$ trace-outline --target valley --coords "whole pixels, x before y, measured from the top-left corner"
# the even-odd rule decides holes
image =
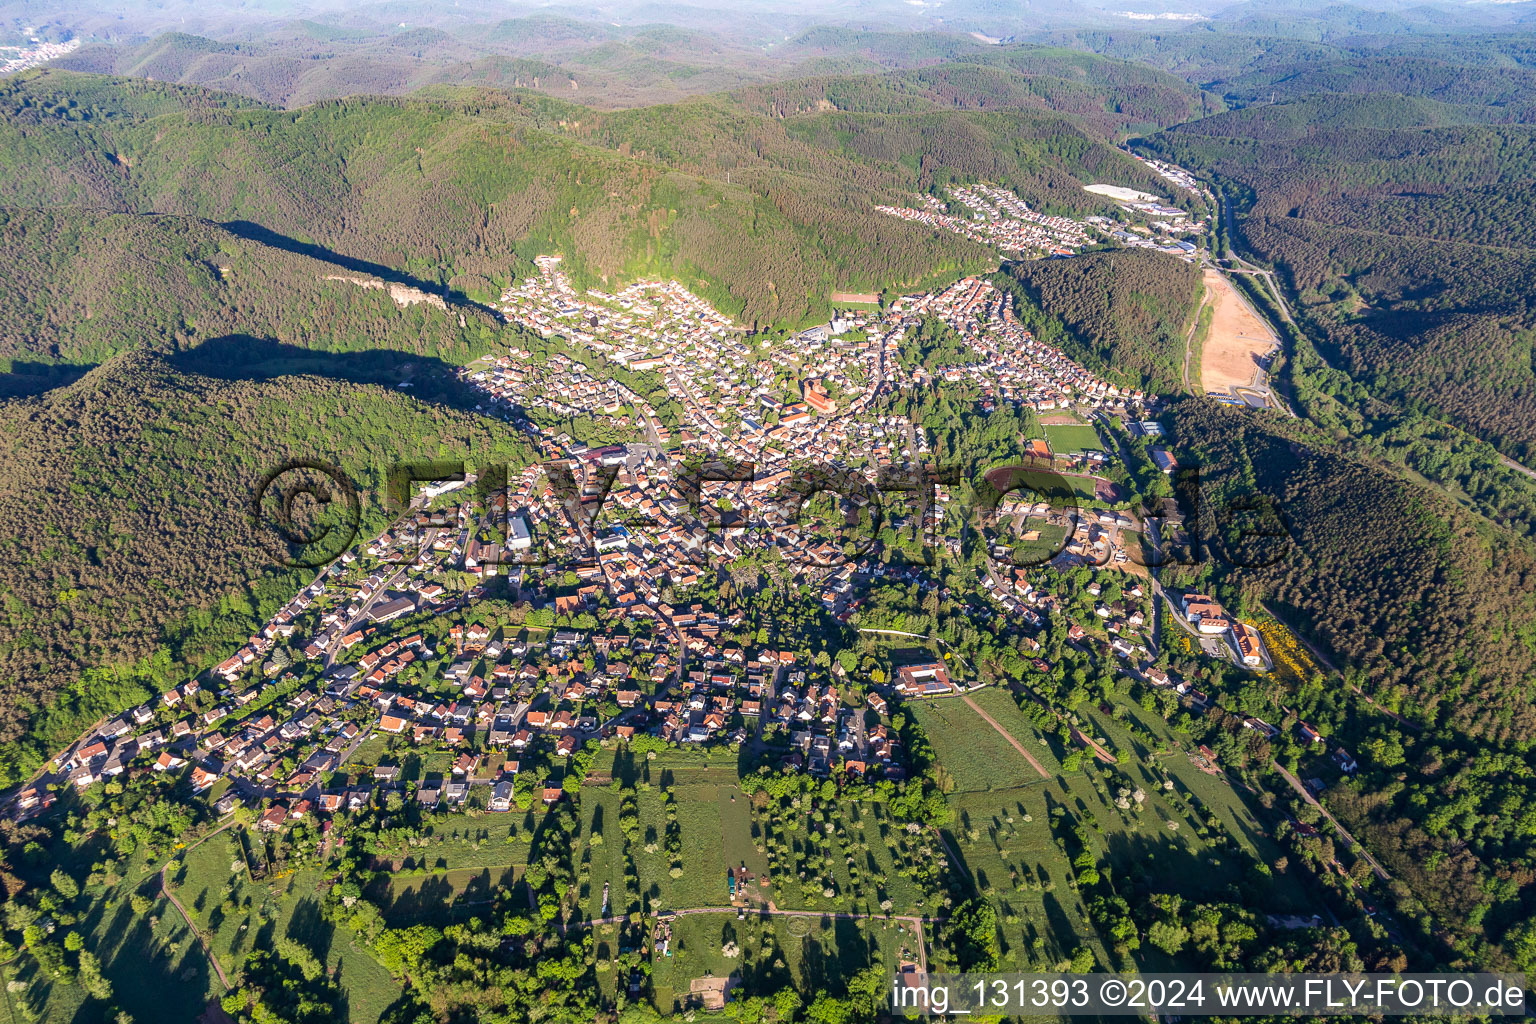
[[[875,1024],[896,987],[951,973],[1508,971],[1534,966],[1531,651],[1536,644],[1536,486],[1527,473],[1528,246],[1519,229],[1533,172],[1524,33],[1501,22],[1466,38],[1429,32],[1406,12],[1212,13],[1163,33],[1104,31],[1054,9],[1033,29],[972,8],[866,14],[881,30],[734,10],[714,24],[487,13],[426,5],[418,25],[206,11],[177,31],[122,39],[40,12],[0,86],[0,535],[8,556],[0,570],[0,1021],[453,1022]]]

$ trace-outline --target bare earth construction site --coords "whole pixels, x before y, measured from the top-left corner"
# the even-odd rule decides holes
[[[1267,371],[1270,358],[1279,346],[1279,340],[1266,322],[1257,314],[1226,277],[1217,271],[1208,269],[1204,273],[1204,282],[1213,314],[1201,352],[1200,381],[1206,393],[1216,400],[1263,407],[1271,404]]]

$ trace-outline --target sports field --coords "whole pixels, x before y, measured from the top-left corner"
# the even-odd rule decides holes
[[[1060,424],[1044,426],[1044,430],[1052,452],[1058,455],[1069,455],[1087,451],[1103,451],[1104,446],[1093,426],[1085,424]]]

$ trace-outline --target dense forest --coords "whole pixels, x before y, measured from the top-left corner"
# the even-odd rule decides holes
[[[211,338],[242,334],[309,349],[336,352],[391,350],[462,361],[483,349],[500,321],[477,307],[455,302],[452,317],[435,287],[430,295],[385,268],[343,266],[238,236],[215,224],[194,218],[100,213],[73,209],[33,210],[0,207],[0,242],[9,256],[0,274],[0,357],[14,363],[47,362],[94,364],[129,350],[175,351]],[[397,285],[399,298],[392,298],[388,286]]]
[[[380,386],[351,382],[345,356],[329,361],[331,376],[277,376],[254,380],[223,380],[180,369],[162,356],[128,353],[113,358],[66,387],[1,405],[4,471],[0,476],[0,519],[5,549],[0,616],[0,694],[6,709],[0,775],[13,781],[102,713],[137,703],[222,659],[302,585],[301,576],[280,569],[254,532],[247,510],[263,473],[291,458],[318,459],[340,467],[362,491],[366,527],[384,525],[386,472],[397,461],[436,456],[524,464],[533,457],[525,442],[490,420]]]
[[[1175,439],[1196,465],[1203,503],[1199,516],[1213,564],[1253,608],[1261,600],[1299,625],[1330,653],[1341,669],[1382,704],[1414,720],[1482,739],[1529,743],[1536,733],[1529,651],[1536,638],[1536,565],[1524,548],[1481,531],[1478,520],[1432,492],[1377,466],[1333,452],[1297,422],[1190,399],[1174,405],[1170,419]],[[1278,518],[1278,530],[1254,519],[1259,510]]]
[[[1227,113],[1159,134],[1147,142],[1148,150],[1220,176],[1236,203],[1234,230],[1252,256],[1276,266],[1299,301],[1303,321],[1319,335],[1321,353],[1386,399],[1444,418],[1522,459],[1536,454],[1536,376],[1531,357],[1536,320],[1530,304],[1530,282],[1536,278],[1536,260],[1523,227],[1536,175],[1536,131],[1522,127],[1412,127],[1418,102],[1383,97],[1318,97]]]
[[[964,57],[957,62],[891,72],[887,74],[806,78],[749,87],[733,94],[735,99],[749,109],[779,117],[833,110],[846,112],[892,114],[951,109],[990,110],[1028,108],[1069,113],[1106,132],[1137,126],[1167,126],[1185,121],[1201,108],[1198,90],[1176,79],[1146,67],[1050,48],[1024,47]]]
[[[1316,93],[1357,95],[1384,94],[1421,99],[1452,107],[1467,120],[1477,121],[1530,123],[1536,115],[1536,69],[1525,67],[1492,67],[1396,55],[1388,56],[1362,56],[1310,63],[1299,69],[1294,66],[1239,75],[1223,83],[1228,101],[1243,104],[1305,97]]]
[[[760,112],[779,114],[811,110],[824,98],[840,109],[890,113],[909,109],[1034,107],[1076,113],[1097,126],[1155,128],[1180,122],[1200,109],[1199,88],[1152,67],[1082,52],[1031,45],[988,46],[962,34],[856,31],[819,27],[780,42],[771,54],[737,39],[657,25],[625,26],[584,22],[542,13],[463,31],[363,29],[334,34],[309,21],[220,39],[175,30],[129,46],[86,45],[54,65],[69,70],[144,78],[227,91],[277,106],[296,108],[349,95],[402,95],[440,84],[536,91],[606,110],[678,102],[691,96],[730,91]]]
[[[1349,737],[1364,769],[1326,792],[1327,807],[1373,851],[1394,878],[1387,889],[1398,911],[1429,939],[1446,943],[1468,962],[1482,963],[1501,955],[1528,966],[1536,954],[1527,871],[1536,828],[1529,795],[1536,722],[1530,652],[1536,641],[1536,566],[1529,549],[1438,493],[1369,456],[1347,455],[1332,438],[1301,422],[1186,398],[1168,417],[1180,449],[1191,453],[1197,484],[1182,488],[1186,501],[1197,495],[1206,566],[1191,577],[1249,615],[1276,614],[1311,637],[1343,678],[1319,672],[1279,698],[1285,713]],[[1276,698],[1267,678],[1250,688]]]
[[[1169,256],[1140,250],[1089,253],[1073,259],[1015,262],[993,278],[996,284],[1013,295],[1016,314],[1041,339],[1061,346],[1070,356],[1126,386],[1162,391],[1180,390],[1186,340],[1201,296],[1201,273],[1192,265]]]

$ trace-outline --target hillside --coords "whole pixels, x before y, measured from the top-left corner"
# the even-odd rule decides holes
[[[709,101],[606,115],[533,95],[442,90],[418,100],[342,100],[291,113],[262,108],[222,94],[57,72],[21,75],[0,86],[0,201],[19,206],[77,205],[131,212],[156,211],[252,225],[289,243],[379,265],[486,300],[540,252],[561,252],[577,281],[594,284],[659,274],[684,280],[728,311],[752,322],[802,322],[824,315],[832,290],[878,291],[983,266],[985,251],[962,239],[867,213],[871,204],[949,177],[999,179],[1047,208],[1103,209],[1079,187],[1087,178],[1114,172],[1134,186],[1149,173],[1067,117],[1022,111],[933,113],[897,124],[879,115],[834,115],[790,124]]]
[[[1200,91],[1169,75],[1138,65],[1060,49],[1024,46],[979,53],[934,66],[894,71],[881,75],[830,76],[751,86],[732,95],[746,109],[781,117],[833,109],[846,112],[892,114],[951,109],[995,110],[1008,109],[1045,110],[1074,115],[1108,135],[1124,130],[1163,127],[1181,122],[1201,111]]]
[[[1303,98],[1318,93],[1337,95],[1384,95],[1430,101],[1456,109],[1467,121],[1530,123],[1536,116],[1536,68],[1493,68],[1429,59],[1416,59],[1394,56],[1362,56],[1341,60],[1313,62],[1299,71],[1293,68],[1268,70],[1237,76],[1223,83],[1228,102],[1244,104]]]
[[[750,48],[700,36],[674,37],[660,29],[625,29],[549,16],[532,16],[488,25],[402,29],[394,25],[374,24],[343,31],[305,21],[291,22],[219,39],[176,31],[120,46],[97,44],[83,47],[54,63],[58,69],[144,78],[237,93],[263,103],[292,108],[351,95],[405,95],[428,85],[448,83],[493,87],[526,88],[609,107],[672,101],[761,79],[766,73],[765,60]]]
[[[1324,354],[1381,397],[1443,417],[1521,459],[1536,453],[1536,373],[1531,364],[1531,338],[1536,326],[1528,296],[1536,262],[1521,224],[1536,177],[1536,130],[1519,126],[1415,126],[1411,112],[1423,113],[1426,100],[1314,96],[1307,99],[1223,114],[1158,134],[1147,142],[1150,151],[1221,177],[1236,201],[1234,232],[1250,255],[1279,268],[1308,326],[1317,331]],[[1321,113],[1332,118],[1331,128],[1308,127]]]
[[[1527,742],[1536,734],[1536,711],[1530,703],[1529,645],[1536,641],[1536,566],[1526,551],[1488,531],[1446,499],[1368,463],[1331,450],[1301,427],[1272,414],[1261,416],[1189,398],[1175,405],[1170,419],[1174,440],[1198,468],[1205,501],[1202,523],[1217,573],[1251,602],[1260,598],[1315,640],[1378,701],[1415,720],[1487,740]],[[1241,517],[1225,510],[1256,498],[1277,513],[1287,539],[1266,539],[1257,523],[1249,523],[1250,540],[1233,538]]]
[[[1310,639],[1344,675],[1345,688],[1318,676],[1286,690],[1279,704],[1310,721],[1347,705],[1366,774],[1327,789],[1327,807],[1379,856],[1393,876],[1390,899],[1408,919],[1437,921],[1438,937],[1466,956],[1488,955],[1489,939],[1504,935],[1503,954],[1530,962],[1521,937],[1530,912],[1519,896],[1498,897],[1500,879],[1518,876],[1530,852],[1529,781],[1529,756],[1536,729],[1530,652],[1536,640],[1536,568],[1529,548],[1409,475],[1343,450],[1351,446],[1298,421],[1186,399],[1164,419],[1182,456],[1198,469],[1207,567],[1199,581],[1249,617],[1272,613]],[[1356,686],[1371,700],[1357,703],[1348,691]]]
[[[1107,171],[1139,182],[1137,166],[1071,117],[1038,110],[932,110],[899,125],[886,115],[848,112],[775,120],[723,99],[605,114],[531,94],[440,89],[418,100],[343,100],[289,113],[203,89],[53,71],[20,75],[0,85],[0,238],[11,258],[0,272],[0,357],[6,361],[4,416],[13,457],[1,514],[13,539],[2,636],[13,637],[0,668],[14,713],[8,762],[19,767],[120,693],[142,671],[163,678],[204,663],[295,581],[252,559],[240,512],[261,470],[287,456],[336,460],[370,486],[393,456],[523,450],[461,412],[445,369],[487,349],[503,328],[473,300],[492,298],[539,253],[562,252],[578,282],[611,282],[644,274],[676,276],[747,320],[793,322],[823,314],[832,289],[883,289],[984,266],[985,254],[967,242],[868,213],[874,199],[948,180],[981,177],[1006,183],[1043,208],[1100,209],[1080,184]],[[47,495],[43,510],[27,503],[35,485]]]
[[[1181,391],[1186,338],[1201,297],[1201,274],[1195,266],[1165,255],[1140,250],[1089,253],[1072,259],[1012,263],[993,280],[1013,295],[1017,315],[1039,338],[1060,346],[1075,359],[1104,373],[1112,380],[1131,387],[1163,392]]]
[[[180,368],[159,355],[120,354],[75,382],[40,397],[0,403],[4,455],[0,481],[0,534],[6,538],[0,616],[0,699],[6,708],[0,776],[12,781],[101,713],[135,703],[222,658],[306,581],[297,572],[280,570],[253,532],[247,509],[262,473],[290,458],[315,458],[338,465],[361,486],[367,523],[380,522],[384,473],[395,460],[456,455],[478,465],[500,458],[521,464],[532,456],[522,441],[481,417],[408,396],[388,385],[352,383],[353,365],[345,355],[312,362],[308,376],[267,376],[248,348],[238,361],[240,371],[257,379],[220,379]]]
[[[161,687],[219,657],[301,582],[278,570],[252,531],[245,511],[263,472],[289,458],[317,459],[342,466],[366,493],[362,509],[371,522],[383,513],[383,475],[392,461],[454,453],[473,459],[532,457],[525,444],[492,422],[466,412],[451,369],[516,332],[484,312],[370,273],[244,239],[208,222],[181,217],[0,209],[0,235],[12,257],[0,271],[0,351],[8,369],[0,402],[5,469],[0,474],[0,516],[6,548],[0,628],[0,697],[9,711],[0,761],[9,777],[101,709],[135,699],[122,688]]]
[[[388,273],[395,298],[369,267],[344,266],[243,238],[215,224],[193,218],[90,213],[72,209],[34,210],[0,207],[0,241],[9,257],[0,275],[0,358],[16,363],[96,364],[131,350],[175,351],[211,339],[240,333],[325,352],[393,350],[451,360],[468,358],[500,322],[476,308],[456,303],[454,316],[443,315],[444,300]]]

